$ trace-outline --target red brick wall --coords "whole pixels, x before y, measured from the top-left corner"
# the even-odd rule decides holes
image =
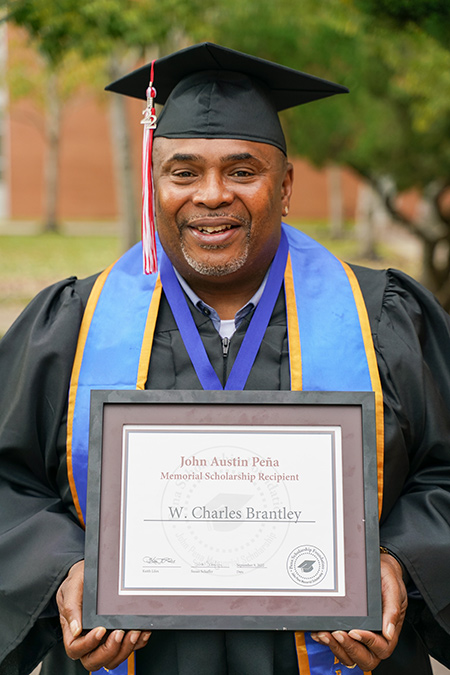
[[[116,218],[117,210],[114,186],[114,170],[111,149],[108,111],[99,106],[98,102],[86,96],[67,106],[63,114],[60,155],[60,185],[58,207],[60,217],[69,219]],[[10,183],[11,217],[16,218],[42,218],[44,205],[44,167],[45,155],[44,122],[42,114],[35,110],[29,102],[21,102],[11,106],[10,123]]]
[[[110,119],[106,98],[112,94],[105,94],[105,105],[101,105],[92,97],[84,96],[69,104],[63,113],[60,164],[60,191],[58,205],[59,216],[64,219],[114,219],[117,215],[117,202],[115,194],[113,157],[111,147]],[[44,123],[42,115],[30,103],[20,102],[12,106],[10,119],[11,151],[10,184],[11,216],[18,219],[43,219],[44,162],[45,158]],[[318,171],[301,159],[294,161],[294,194],[291,206],[290,217],[306,219],[325,219],[328,215],[328,179],[326,171]],[[349,171],[343,171],[342,176],[344,211],[347,218],[353,218],[357,189],[357,180]],[[130,116],[133,125],[133,148],[136,167],[136,182],[139,175],[140,135],[142,130],[140,123],[141,102],[132,102]]]
[[[60,159],[60,185],[58,207],[58,216],[62,219],[84,220],[88,219],[109,220],[117,218],[118,213],[110,127],[109,100],[114,94],[99,92],[97,97],[86,91],[69,100],[64,108],[62,116],[62,135]],[[7,170],[11,216],[15,219],[42,219],[44,206],[44,180],[45,132],[44,113],[29,101],[22,100],[11,104],[9,112],[10,146],[10,164]],[[295,178],[290,217],[307,220],[327,219],[329,214],[329,190],[327,170],[318,171],[302,159],[294,161]],[[128,100],[128,109],[133,139],[133,154],[135,167],[136,195],[140,193],[141,113],[144,106],[144,101]],[[15,59],[25,59],[34,71],[39,74],[39,62],[35,53],[28,48],[25,33],[9,28],[10,52]],[[342,169],[342,192],[344,216],[348,221],[354,218],[358,191],[358,178],[350,171]],[[401,198],[402,207],[408,215],[413,215],[417,206],[417,194],[409,193]],[[450,212],[450,193],[445,200]],[[39,87],[39,75],[35,80]]]
[[[311,220],[327,219],[329,214],[329,190],[327,170],[318,170],[302,159],[293,160],[294,168],[294,192],[291,202],[290,217]],[[341,180],[344,217],[348,219],[354,219],[358,186],[358,179],[352,172],[343,169],[341,173]]]
[[[60,156],[58,214],[59,218],[75,220],[96,219],[115,219],[118,214],[110,125],[109,102],[113,94],[99,92],[97,97],[86,91],[67,101],[62,111],[62,130]],[[44,112],[28,99],[12,103],[10,110],[10,164],[8,174],[11,218],[43,220],[44,210],[45,128]],[[295,160],[294,196],[289,217],[304,219],[326,219],[328,215],[328,179],[326,171],[317,171],[302,160]],[[36,87],[43,86],[41,72],[36,54],[28,48],[26,33],[9,28],[9,39],[11,62],[21,60],[36,73]],[[131,99],[128,103],[129,116],[132,132],[137,196],[140,190],[141,113],[145,103]],[[342,171],[343,195],[345,218],[353,219],[357,192],[357,180],[350,172]]]

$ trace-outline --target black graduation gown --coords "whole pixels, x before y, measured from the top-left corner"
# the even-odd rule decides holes
[[[0,561],[0,615],[3,629],[0,633],[0,673],[25,675],[61,637],[53,595],[72,564],[83,557],[83,532],[78,525],[66,477],[65,446],[67,391],[80,321],[94,277],[80,282],[72,278],[44,290],[31,304],[0,343]],[[355,268],[369,312],[385,402],[386,446],[384,499],[380,541],[402,559],[411,577],[411,597],[407,625],[402,633],[403,645],[396,650],[391,668],[384,662],[376,673],[429,673],[420,643],[411,626],[420,631],[434,656],[450,666],[450,585],[448,581],[450,502],[450,320],[427,291],[400,272],[382,272]],[[138,668],[146,674],[183,675],[264,674],[291,675],[295,666],[295,654],[288,634],[215,634],[153,634],[147,647],[138,654]],[[164,302],[159,315],[147,386],[154,388],[200,388],[168,307]],[[288,355],[283,298],[281,294],[246,389],[289,389]],[[219,379],[225,378],[221,342],[209,319],[192,310]],[[85,672],[81,666],[55,655],[47,673]],[[231,367],[246,325],[233,338],[226,368]],[[413,656],[414,667],[406,664],[406,652]],[[256,653],[263,657],[259,665]]]

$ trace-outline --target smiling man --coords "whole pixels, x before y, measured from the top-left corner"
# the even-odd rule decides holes
[[[3,339],[0,351],[0,509],[0,556],[4,562],[0,576],[0,675],[25,675],[44,657],[43,675],[74,675],[97,670],[154,675],[334,675],[375,671],[381,675],[431,675],[428,651],[450,666],[450,585],[447,578],[450,555],[450,321],[433,297],[418,284],[398,271],[375,271],[345,265],[309,238],[281,223],[289,209],[294,177],[277,111],[345,91],[341,86],[206,42],[155,62],[155,92],[148,86],[152,67],[146,66],[110,86],[113,91],[146,99],[147,88],[164,107],[155,124],[150,100],[145,152],[153,157],[152,171],[145,172],[144,205],[153,211],[159,235],[160,273],[142,274],[141,251],[136,246],[104,273],[86,280],[68,279],[40,293]],[[91,388],[299,390],[375,391],[377,403],[383,625],[381,634],[360,630],[300,634],[283,631],[107,631],[101,626],[85,633],[81,619],[88,421],[86,398]],[[144,235],[144,255],[153,254]]]
[[[159,238],[166,253],[177,270],[202,299],[215,307],[222,319],[233,319],[236,313],[258,290],[278,248],[281,234],[281,214],[287,212],[292,188],[292,168],[283,153],[271,145],[240,140],[218,139],[213,143],[208,139],[182,139],[156,138],[154,151],[155,207]]]

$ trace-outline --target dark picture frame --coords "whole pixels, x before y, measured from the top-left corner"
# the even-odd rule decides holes
[[[381,606],[376,435],[374,394],[370,392],[152,391],[96,390],[91,393],[91,407],[83,617],[83,628],[91,628],[100,625],[110,629],[171,629],[346,630],[354,628],[380,631],[382,620]],[[232,428],[278,427],[283,431],[292,427],[337,427],[341,430],[342,448],[342,511],[345,583],[345,592],[337,597],[326,593],[296,596],[273,591],[269,594],[259,593],[223,594],[209,590],[207,595],[191,593],[121,593],[121,536],[123,481],[124,426],[143,425],[163,425],[228,425]],[[295,548],[285,565],[292,565],[298,561],[299,548]]]

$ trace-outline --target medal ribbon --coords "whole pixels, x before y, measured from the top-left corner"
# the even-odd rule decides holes
[[[250,322],[240,349],[224,388],[210,362],[188,304],[187,300],[176,276],[171,262],[164,253],[162,257],[160,274],[164,292],[170,306],[185,346],[198,378],[204,390],[243,390],[251,370],[269,322],[283,282],[288,253],[288,242],[284,231],[282,231],[279,245],[270,269],[268,278],[263,293]]]

